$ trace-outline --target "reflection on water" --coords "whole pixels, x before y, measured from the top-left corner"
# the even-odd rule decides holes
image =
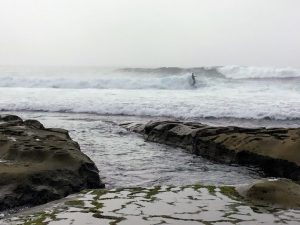
[[[180,225],[209,224],[296,224],[300,223],[300,210],[286,210],[260,206],[261,207],[255,207],[241,199],[236,193],[232,187],[221,187],[194,185],[193,186],[175,187],[166,186],[146,188],[129,188],[106,190],[92,190],[68,197],[59,203],[45,208],[36,213],[19,215],[5,221],[8,224],[22,224],[77,225],[88,224],[92,225],[105,224],[110,225],[114,224],[123,225],[146,225],[165,224]]]

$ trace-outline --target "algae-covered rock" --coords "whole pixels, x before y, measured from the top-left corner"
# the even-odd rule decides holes
[[[98,170],[94,163],[84,154],[80,150],[78,143],[72,140],[65,129],[46,129],[39,121],[33,120],[28,120],[24,121],[19,117],[12,115],[0,115],[0,210],[3,210],[25,205],[28,206],[40,204],[56,199],[62,198],[67,195],[81,190],[87,188],[95,188],[104,187],[99,177]]]
[[[243,196],[250,199],[257,203],[262,204],[268,204],[277,206],[282,207],[291,208],[295,208],[300,209],[300,185],[287,179],[265,179],[257,181],[253,184],[237,188],[238,192]]]
[[[221,162],[258,165],[265,171],[267,175],[290,178],[294,180],[300,180],[300,128],[273,128],[269,129],[263,128],[244,128],[231,126],[225,127],[215,127],[193,122],[165,121],[156,121],[145,124],[132,124],[128,123],[121,125],[132,131],[143,134],[146,140],[153,141],[170,145],[184,148],[198,155]]]
[[[14,215],[10,215],[2,220],[0,218],[0,224],[15,225],[23,224],[55,225],[59,224],[68,225],[78,224],[83,225],[87,224],[92,225],[106,224],[115,225],[144,225],[163,224],[182,225],[227,224],[299,224],[300,220],[299,216],[300,210],[291,209],[275,208],[268,205],[255,205],[238,195],[233,186],[208,186],[197,184],[196,185],[180,186],[174,186],[138,187],[111,189],[107,189],[85,190],[78,194],[69,196],[65,199],[55,202],[55,204],[48,204],[37,207],[34,209],[26,210]]]

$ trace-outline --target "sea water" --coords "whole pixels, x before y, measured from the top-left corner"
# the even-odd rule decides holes
[[[25,119],[38,119],[47,127],[60,127],[69,130],[72,138],[80,144],[81,150],[93,160],[99,169],[101,178],[109,188],[152,187],[158,185],[182,186],[199,183],[207,185],[238,185],[252,182],[265,175],[256,168],[219,164],[188,153],[181,149],[144,141],[141,136],[129,132],[117,125],[125,121],[145,122],[156,119],[178,119],[206,123],[212,125],[233,125],[249,127],[265,126],[270,127],[300,127],[300,71],[292,68],[265,68],[226,66],[227,67],[177,68],[160,68],[156,69],[138,68],[126,68],[120,69],[88,67],[84,68],[68,67],[0,67],[0,110],[4,113],[14,113]],[[288,210],[254,209],[247,203],[228,203],[228,199],[219,196],[217,207],[221,207],[219,212],[214,208],[210,210],[205,208],[211,205],[216,196],[210,194],[197,200],[199,194],[192,194],[197,199],[190,199],[190,194],[183,196],[180,191],[170,198],[172,192],[166,192],[166,198],[155,201],[148,206],[137,203],[124,208],[129,212],[122,214],[126,219],[122,223],[143,220],[145,224],[160,223],[167,220],[172,224],[199,224],[203,221],[208,222],[212,218],[222,224],[256,224],[260,222],[298,224],[299,211]],[[109,217],[100,219],[79,210],[75,206],[61,211],[56,216],[59,220],[49,224],[82,224],[82,220],[91,224],[110,222]],[[163,212],[167,217],[157,216],[155,204],[169,204],[174,200],[173,210],[179,210],[184,206],[186,200],[190,208],[186,212],[179,216]],[[135,207],[142,211],[146,217],[132,216],[136,210]],[[196,84],[192,86],[191,73],[196,75]],[[111,199],[106,206],[118,208],[122,202],[111,206]],[[191,218],[192,213],[200,207],[197,217]],[[205,218],[198,214],[201,210],[207,214]],[[15,224],[11,218],[3,224]],[[50,206],[50,212],[58,210]],[[84,200],[84,205],[89,204],[89,200]],[[33,214],[41,209],[33,209]],[[82,194],[86,199],[89,194]],[[198,204],[204,204],[201,208]],[[184,217],[187,212],[188,218]],[[149,214],[147,210],[152,210]]]
[[[69,130],[73,139],[79,142],[83,152],[92,158],[100,170],[100,173],[108,187],[148,186],[157,185],[182,185],[200,182],[207,184],[235,184],[246,183],[261,176],[260,171],[250,168],[217,164],[174,148],[147,142],[137,135],[129,133],[117,124],[127,121],[140,121],[145,122],[155,119],[174,119],[189,120],[206,123],[212,125],[233,125],[250,127],[263,126],[300,127],[300,71],[292,68],[265,68],[230,66],[220,67],[178,68],[174,67],[150,69],[146,68],[108,68],[86,67],[15,67],[1,66],[0,71],[0,110],[16,114],[28,119],[36,118],[49,127],[60,127]],[[196,84],[192,86],[191,73],[196,76]]]
[[[265,119],[284,120],[296,120],[300,118],[300,71],[292,68],[264,68],[229,66],[223,67],[207,67],[180,69],[182,68],[169,68],[147,69],[139,68],[107,69],[90,67],[82,68],[70,67],[53,68],[25,67],[0,67],[0,110],[17,111],[38,111],[53,112],[86,113],[107,115],[159,116],[186,119],[217,118]],[[192,85],[191,75],[192,71],[196,77],[196,84]]]

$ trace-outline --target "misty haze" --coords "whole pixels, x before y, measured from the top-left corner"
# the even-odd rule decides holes
[[[119,225],[150,225],[160,224],[183,225],[212,224],[300,224],[300,29],[300,0],[150,0],[0,0],[0,212],[0,224],[6,225],[96,225],[100,224]]]

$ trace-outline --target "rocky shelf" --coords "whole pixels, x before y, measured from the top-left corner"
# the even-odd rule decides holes
[[[103,188],[104,186],[100,179],[97,168],[91,159],[81,152],[78,143],[72,140],[66,130],[51,128],[46,128],[37,120],[23,120],[17,116],[11,115],[0,115],[0,211],[22,206],[31,206],[45,203],[52,200],[60,198],[87,188]]]
[[[244,128],[231,126],[225,127],[217,127],[205,125],[200,123],[172,121],[152,121],[146,124],[141,124],[129,122],[120,125],[134,132],[142,134],[146,140],[183,148],[193,153],[219,162],[255,165],[261,167],[268,176],[272,176],[289,178],[300,182],[300,128]]]
[[[280,180],[269,180],[265,179],[246,187],[243,187],[246,198],[241,197],[233,186],[207,186],[199,184],[175,187],[173,186],[137,187],[113,189],[109,190],[105,189],[85,190],[78,194],[69,196],[59,201],[41,206],[25,211],[2,220],[0,218],[0,223],[12,225],[25,224],[55,225],[60,224],[68,225],[69,224],[88,224],[92,225],[105,224],[131,225],[136,224],[140,225],[161,224],[187,225],[204,224],[298,224],[300,221],[299,215],[300,197],[299,193],[300,186],[286,179]]]

